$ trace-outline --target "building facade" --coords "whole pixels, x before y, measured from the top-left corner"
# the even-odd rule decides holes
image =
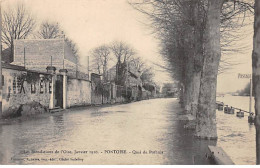
[[[74,55],[72,50],[64,39],[20,39],[18,40],[14,40],[14,60],[11,64],[25,67],[25,69],[38,71],[41,72],[45,72],[47,66],[54,66],[58,73],[60,69],[68,69],[68,76],[81,78],[88,79],[88,75],[87,68],[82,66],[78,64],[78,58]]]

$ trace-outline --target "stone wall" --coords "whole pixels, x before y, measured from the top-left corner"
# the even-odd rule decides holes
[[[34,103],[38,103],[47,108],[48,108],[50,100],[50,95],[52,88],[50,88],[51,78],[51,76],[47,74],[43,75],[42,74],[40,79],[40,73],[23,70],[11,69],[6,68],[2,68],[3,81],[2,104],[2,111],[3,113],[11,109],[16,109],[23,105],[34,102]]]
[[[90,105],[91,103],[91,82],[86,80],[82,80],[78,79],[68,78],[67,87],[67,104],[68,108],[70,107],[77,106],[81,106]]]
[[[101,87],[100,89],[101,84],[97,83],[96,84],[94,80],[92,80],[91,91],[91,104],[95,105],[99,105],[102,104],[102,94]]]

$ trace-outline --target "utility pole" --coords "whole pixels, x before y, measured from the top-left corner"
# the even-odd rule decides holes
[[[128,81],[128,62],[126,62],[126,95],[127,97],[127,93]]]
[[[90,75],[89,73],[90,69],[89,64],[89,56],[87,57],[88,65],[88,80]]]
[[[25,46],[24,48],[24,69],[26,67],[26,63],[25,52]]]

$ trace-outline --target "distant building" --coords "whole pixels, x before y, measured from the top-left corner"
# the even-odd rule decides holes
[[[64,39],[20,39],[18,40],[14,40],[14,59],[12,64],[20,66],[24,66],[26,69],[46,72],[46,67],[51,65],[55,67],[57,73],[61,69],[67,69],[70,76],[75,76],[79,75],[75,72],[78,71],[86,74],[88,69],[78,65],[77,57],[73,53],[72,49],[69,46]]]
[[[121,66],[124,67],[122,71],[118,70],[118,64],[114,66],[107,71],[107,78],[109,82],[114,82],[117,86],[117,96],[122,95],[123,95],[129,100],[141,100],[142,98],[142,82],[140,78],[141,74],[141,72],[138,72],[134,66],[131,64]],[[116,81],[120,81],[121,84],[117,84],[120,83]],[[120,90],[121,88],[121,92]]]
[[[178,93],[178,83],[164,83],[163,87],[162,88],[162,95],[166,97],[175,97]]]
[[[140,78],[141,74],[141,72],[138,72],[134,66],[130,63],[129,63],[126,69],[127,69],[127,73],[124,75],[125,81],[124,83],[129,87],[138,86],[142,86],[142,82]],[[123,76],[119,75],[119,73],[120,73],[117,67],[117,65],[114,66],[108,70],[107,75],[107,77],[108,81],[112,81],[114,82],[120,79],[117,79]]]

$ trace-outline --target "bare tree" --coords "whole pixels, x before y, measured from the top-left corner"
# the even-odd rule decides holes
[[[143,84],[146,83],[152,83],[153,81],[154,73],[152,67],[148,66],[142,59],[142,58],[138,56],[133,56],[135,57],[132,57],[130,61],[129,62],[129,63],[133,69],[130,70],[138,72],[141,74],[140,77],[141,80]]]
[[[110,48],[111,48],[112,52],[116,58],[118,63],[125,63],[130,60],[133,55],[135,55],[135,52],[133,48],[127,44],[123,42],[120,42],[117,41],[113,42]]]
[[[232,0],[174,0],[170,1],[158,0],[140,0],[136,2],[131,3],[136,9],[146,14],[150,17],[156,33],[162,41],[163,51],[169,63],[173,68],[169,68],[173,71],[173,77],[177,76],[185,88],[184,97],[185,110],[189,111],[192,104],[194,104],[197,109],[193,110],[197,120],[196,131],[196,136],[202,138],[217,138],[216,125],[215,105],[216,97],[216,87],[217,77],[221,55],[220,43],[221,33],[220,29],[222,28],[230,30],[234,30],[234,25],[230,24],[230,20],[243,13],[251,7],[246,1],[240,0],[236,1]]]
[[[37,37],[45,39],[60,38],[62,38],[63,37],[61,29],[58,23],[52,23],[48,21],[44,21],[40,26],[40,28],[38,32],[37,33]]]
[[[3,11],[2,30],[2,42],[7,46],[5,47],[10,47],[11,51],[11,56],[13,56],[13,50],[14,46],[13,45],[13,41],[16,39],[24,39],[30,35],[33,31],[35,27],[35,21],[29,12],[25,7],[23,4],[16,4],[18,5],[14,8],[10,8],[7,10]]]
[[[93,63],[95,63],[91,66],[95,69],[99,71],[98,72],[100,75],[102,72],[104,81],[107,81],[107,74],[108,62],[110,59],[110,50],[108,46],[106,45],[102,45],[98,47],[96,47],[96,48],[92,50]]]
[[[131,64],[132,64],[136,71],[142,72],[145,67],[145,63],[144,62],[141,58],[142,57],[139,57],[135,56],[137,57],[132,57],[130,61],[128,62]]]
[[[92,57],[91,65],[90,66],[91,68],[95,73],[102,74],[102,67],[100,59],[100,57],[96,57],[95,55],[93,59]],[[93,53],[92,56],[93,57]]]
[[[132,57],[136,54],[133,48],[127,44],[123,42],[120,42],[116,41],[111,44],[110,48],[113,54],[117,60],[116,69],[116,84],[119,85],[124,85],[126,81],[127,72],[127,68],[128,64]]]
[[[59,23],[52,22],[46,21],[42,23],[39,30],[38,31],[36,36],[40,38],[47,39],[64,38],[66,43],[71,49],[74,55],[77,59],[77,63],[79,61],[78,58],[79,60],[78,48],[76,43],[68,37],[67,38],[64,32],[61,28]]]

